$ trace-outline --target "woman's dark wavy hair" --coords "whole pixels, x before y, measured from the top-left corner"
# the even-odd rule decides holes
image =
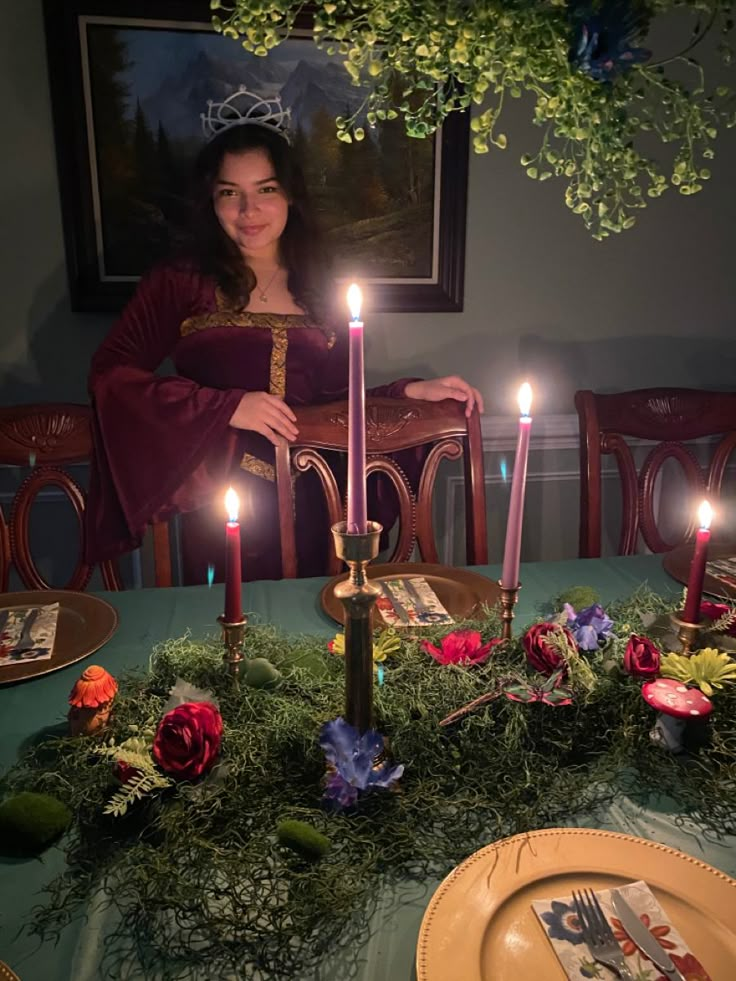
[[[301,167],[294,152],[284,138],[264,126],[246,124],[231,127],[216,137],[201,150],[194,164],[190,232],[185,248],[203,272],[214,277],[228,299],[239,305],[246,305],[256,284],[255,275],[244,261],[242,253],[222,228],[214,211],[213,192],[225,153],[236,154],[259,149],[265,151],[273,164],[274,172],[290,203],[287,222],[280,241],[281,259],[288,271],[288,288],[297,303],[319,324],[329,320],[331,264],[323,236],[315,219]]]

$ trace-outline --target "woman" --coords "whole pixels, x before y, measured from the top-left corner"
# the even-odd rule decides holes
[[[219,580],[223,532],[223,487],[236,480],[244,506],[244,579],[279,578],[280,566],[272,444],[298,436],[292,406],[330,401],[347,396],[347,332],[328,305],[335,292],[330,286],[328,264],[309,206],[304,181],[283,130],[254,115],[237,115],[202,149],[195,166],[195,234],[184,256],[159,265],[141,280],[135,295],[93,359],[89,382],[95,413],[95,449],[87,512],[87,561],[97,562],[138,546],[147,524],[181,514],[184,582],[205,582],[210,564]],[[427,381],[406,378],[368,393],[436,401],[450,396],[482,409],[480,394],[460,378],[450,377]],[[300,545],[300,572],[320,574],[327,540],[324,523],[308,521]],[[309,505],[310,481],[297,481],[297,507]],[[154,373],[166,358],[172,358],[177,375],[162,378]]]

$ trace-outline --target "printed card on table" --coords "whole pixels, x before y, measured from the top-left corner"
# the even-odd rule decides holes
[[[28,661],[47,660],[52,657],[57,627],[59,604],[55,603],[41,607],[0,610],[0,668]]]
[[[709,561],[706,565],[706,572],[711,576],[715,578],[732,588],[736,589],[736,556]]]
[[[438,624],[453,624],[454,620],[443,606],[436,594],[424,578],[420,577],[383,579],[375,582],[381,590],[381,594],[377,600],[376,606],[385,622],[392,627],[414,627]]]

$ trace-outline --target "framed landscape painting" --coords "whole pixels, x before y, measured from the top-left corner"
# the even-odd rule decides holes
[[[220,103],[242,85],[263,98],[279,97],[291,111],[292,141],[300,157],[316,209],[336,259],[337,275],[367,284],[371,309],[389,311],[462,310],[468,154],[468,116],[456,112],[434,139],[407,138],[400,121],[377,123],[360,143],[347,144],[336,140],[334,117],[354,112],[362,104],[366,91],[352,85],[338,57],[330,57],[313,45],[308,24],[263,58],[246,53],[240,44],[211,31],[208,4],[183,0],[96,0],[46,0],[45,19],[64,228],[72,304],[76,310],[121,310],[141,274],[168,251],[187,218],[188,175],[193,160],[205,140],[200,120],[209,100]]]

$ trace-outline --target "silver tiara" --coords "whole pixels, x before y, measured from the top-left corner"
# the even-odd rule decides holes
[[[246,86],[241,85],[238,90],[220,103],[207,100],[207,113],[201,113],[202,131],[209,141],[222,132],[235,126],[244,125],[257,125],[273,131],[290,143],[289,125],[291,117],[291,108],[283,108],[280,97],[276,96],[272,99],[264,99],[247,90]]]

